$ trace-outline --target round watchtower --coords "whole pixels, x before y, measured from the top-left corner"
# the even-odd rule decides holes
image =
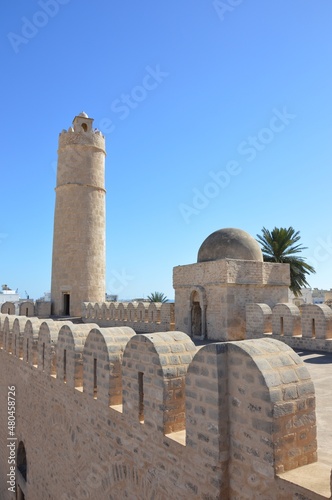
[[[62,315],[81,316],[82,302],[103,302],[105,298],[105,192],[104,182],[105,160],[105,139],[101,132],[92,129],[93,120],[83,112],[74,118],[72,127],[59,133],[59,141],[55,211],[53,245],[51,297],[52,303],[52,315]]]

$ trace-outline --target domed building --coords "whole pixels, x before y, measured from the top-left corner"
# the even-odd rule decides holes
[[[198,251],[197,263],[183,266],[178,266],[173,269],[173,284],[175,291],[175,315],[176,329],[183,331],[195,338],[206,338],[217,341],[240,340],[245,338],[245,315],[246,305],[252,303],[265,303],[272,307],[279,302],[287,302],[288,298],[289,276],[289,264],[284,264],[263,262],[263,257],[259,244],[251,235],[240,229],[232,228],[225,228],[214,232],[205,239]]]

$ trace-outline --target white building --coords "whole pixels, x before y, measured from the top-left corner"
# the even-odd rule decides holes
[[[2,290],[0,290],[0,305],[8,301],[11,302],[18,302],[20,299],[19,295],[17,292],[17,291],[9,289],[6,285],[2,285]]]

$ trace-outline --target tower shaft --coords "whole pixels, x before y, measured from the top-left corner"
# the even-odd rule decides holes
[[[92,130],[92,121],[84,112],[74,118],[73,125],[68,131],[64,131],[60,134],[59,139],[56,198],[54,225],[51,292],[52,310],[53,315],[62,315],[81,316],[82,302],[103,302],[105,298],[105,184],[104,178],[105,164],[105,143],[104,136],[98,131]]]

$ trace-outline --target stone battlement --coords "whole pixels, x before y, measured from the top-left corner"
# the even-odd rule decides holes
[[[143,500],[155,498],[250,499],[259,494],[260,498],[284,500],[301,497],[315,500],[329,498],[330,471],[322,468],[324,490],[329,496],[322,495],[322,480],[319,488],[308,490],[304,483],[313,466],[320,470],[317,454],[315,402],[314,387],[307,368],[290,347],[273,339],[260,339],[210,344],[197,348],[186,334],[177,331],[138,335],[130,328],[101,328],[94,324],[75,325],[71,323],[0,314],[0,356],[1,398],[5,400],[7,385],[16,387],[16,434],[19,442],[24,444],[27,460],[27,480],[19,479],[21,488],[28,499],[40,500],[46,497],[63,500],[81,498],[134,498]],[[5,445],[0,462],[1,485],[7,472]],[[2,444],[7,439],[3,428],[0,434]],[[1,405],[1,418],[5,421],[5,406]],[[291,471],[293,480],[286,479]],[[44,467],[44,463],[51,463],[52,467]]]
[[[174,316],[174,303],[120,302],[110,302],[96,303],[84,302],[82,309],[82,318],[84,322],[96,322],[100,327],[127,326],[133,328],[136,333],[147,333],[161,331],[167,331],[174,330],[175,323]]]
[[[69,145],[74,145],[93,146],[104,151],[105,151],[105,138],[103,134],[99,130],[93,129],[91,131],[83,132],[85,131],[75,132],[71,126],[68,130],[63,130],[59,135],[59,149],[63,148]]]
[[[271,309],[268,304],[256,303],[246,305],[246,338],[260,338],[268,336],[284,342],[293,348],[296,348],[326,352],[332,352],[332,311],[330,307],[324,304],[304,304],[298,307],[291,303],[281,303],[277,304]]]

